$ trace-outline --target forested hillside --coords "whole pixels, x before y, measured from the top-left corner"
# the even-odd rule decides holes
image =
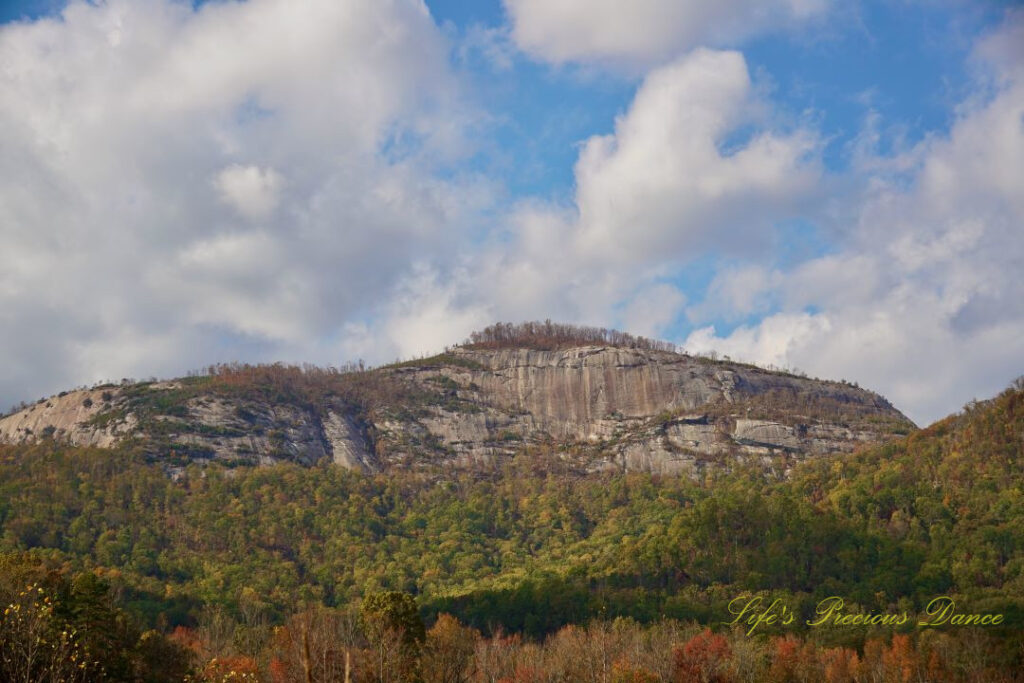
[[[418,616],[469,648],[479,660],[494,648],[522,648],[500,634],[547,641],[554,648],[620,628],[622,638],[664,639],[650,654],[663,664],[632,662],[633,681],[684,676],[687,650],[713,653],[720,681],[738,673],[737,653],[745,647],[766,680],[780,648],[808,648],[801,661],[822,673],[824,650],[837,647],[863,664],[886,648],[934,668],[951,681],[967,674],[961,650],[975,652],[973,675],[1008,676],[1022,666],[1020,644],[1024,626],[1024,384],[1018,382],[1001,395],[899,440],[848,455],[817,458],[800,465],[784,480],[758,467],[716,472],[703,480],[634,472],[579,473],[552,444],[524,447],[508,459],[473,468],[371,474],[323,462],[311,468],[285,464],[269,468],[188,465],[174,478],[139,451],[68,447],[51,441],[0,449],[0,547],[8,554],[5,565],[50,568],[70,582],[91,576],[108,586],[113,604],[132,618],[137,633],[177,634],[168,647],[189,647],[201,668],[217,655],[237,656],[269,678],[271,664],[288,669],[280,634],[303,632],[296,619],[328,619],[334,628],[349,628],[346,643],[368,673],[367,647],[381,640],[357,613],[370,595],[413,595]],[[1003,614],[1002,624],[971,628],[946,624],[939,633],[913,625],[806,627],[821,599],[844,597],[846,613],[921,613],[935,597],[949,595],[964,612]],[[765,624],[751,637],[727,626],[730,600],[753,594],[779,600],[799,616],[791,625]],[[409,668],[429,660],[419,637],[392,653]],[[5,590],[15,596],[20,583],[4,570]],[[590,630],[559,630],[597,620]],[[726,633],[700,635],[698,625]]]

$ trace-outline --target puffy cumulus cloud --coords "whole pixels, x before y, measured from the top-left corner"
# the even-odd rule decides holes
[[[674,286],[664,283],[655,283],[641,289],[632,296],[620,314],[624,328],[635,334],[657,338],[674,323],[686,303],[686,296]]]
[[[464,268],[456,268],[444,277],[435,269],[425,264],[417,264],[412,273],[400,283],[395,296],[389,302],[387,314],[381,321],[381,338],[390,340],[396,350],[395,357],[404,358],[433,354],[450,344],[467,338],[471,331],[482,328],[491,322],[489,304],[468,298],[466,294],[471,291],[473,284]]]
[[[462,134],[476,119],[449,68],[449,46],[419,0],[315,0],[299,6],[283,0],[206,4],[197,9],[172,0],[112,1],[95,4],[74,1],[56,18],[0,26],[0,205],[3,216],[0,262],[0,352],[6,360],[0,379],[0,400],[11,402],[77,383],[128,375],[173,374],[220,359],[342,361],[344,352],[361,349],[353,322],[363,319],[407,278],[417,260],[432,257],[442,268],[491,194],[490,184],[451,170],[472,145]]]
[[[793,348],[805,343],[809,339],[829,334],[830,330],[828,317],[797,313],[793,314],[778,314],[768,317],[755,327],[740,327],[725,339],[716,337],[713,325],[693,331],[687,338],[686,347],[688,351],[696,353],[714,353],[741,359],[756,358],[757,362],[770,366],[785,367],[791,359]]]
[[[755,33],[791,25],[825,13],[829,0],[727,0],[715,2],[700,0],[636,0],[626,3],[610,0],[505,0],[505,7],[512,24],[512,36],[519,47],[531,55],[556,63],[596,61],[602,63],[637,68],[661,62],[700,45],[732,46]]]
[[[262,169],[253,165],[232,164],[219,172],[214,181],[214,185],[219,191],[224,202],[236,209],[241,215],[253,219],[267,218],[278,204],[278,193],[283,179],[274,169]]]
[[[780,273],[758,264],[751,264],[746,266],[721,268],[712,279],[705,292],[703,300],[687,310],[688,318],[699,321],[717,318],[734,319],[770,312],[773,303],[772,294],[772,282],[781,277]]]
[[[774,272],[762,280],[761,296],[773,296],[781,310],[753,326],[742,326],[724,337],[705,327],[693,333],[686,344],[695,350],[717,349],[745,359],[799,367],[822,376],[855,378],[888,396],[918,422],[927,423],[955,410],[968,398],[992,396],[1024,370],[1024,309],[1019,278],[1024,268],[1024,57],[1024,14],[1017,13],[977,48],[978,93],[962,105],[948,135],[929,138],[905,155],[916,163],[906,172],[869,177],[856,223],[850,225],[843,245],[834,253],[808,261],[787,272]],[[885,169],[894,165],[881,163],[870,167]]]
[[[502,218],[504,226],[460,269],[459,274],[441,273],[427,292],[440,282],[451,310],[468,312],[462,317],[450,314],[449,340],[461,339],[469,330],[469,320],[484,322],[496,319],[551,319],[622,327],[637,333],[657,336],[672,328],[683,311],[687,298],[671,280],[680,268],[708,251],[747,254],[771,242],[774,224],[815,198],[821,173],[816,136],[806,129],[776,130],[769,126],[771,104],[756,96],[743,57],[735,52],[698,49],[648,74],[627,111],[616,121],[613,134],[593,137],[583,143],[575,169],[576,190],[572,203],[560,204],[535,200],[523,201]]]
[[[787,132],[767,128],[764,114],[770,107],[754,95],[744,58],[735,52],[700,49],[650,73],[641,84],[628,111],[616,121],[614,134],[589,138],[583,145],[575,168],[576,188],[574,211],[532,204],[517,215],[522,260],[534,264],[555,258],[573,277],[571,282],[556,281],[559,288],[581,284],[583,298],[602,300],[613,306],[622,302],[639,283],[649,283],[708,251],[747,253],[770,241],[774,222],[790,215],[814,196],[821,171],[815,134],[802,128]],[[740,142],[726,145],[741,127],[753,132]]]
[[[646,260],[655,255],[717,246],[751,250],[760,247],[772,220],[791,211],[798,200],[811,192],[820,176],[816,137],[803,129],[788,134],[762,129],[737,146],[727,149],[727,138],[743,126],[758,124],[756,113],[764,106],[754,97],[744,57],[736,52],[699,49],[676,61],[653,71],[643,81],[628,112],[616,122],[614,135],[592,137],[585,143],[576,167],[577,198],[580,220],[578,241],[580,249],[618,259]]]
[[[583,140],[575,170],[575,194],[563,203],[529,200],[500,211],[490,182],[458,171],[474,146],[461,133],[478,120],[451,73],[448,43],[417,0],[310,1],[299,10],[283,0],[204,4],[199,10],[174,0],[111,1],[101,4],[72,3],[58,19],[0,26],[0,240],[0,354],[0,401],[11,402],[81,382],[132,375],[171,375],[218,360],[379,361],[431,352],[496,319],[551,319],[618,326],[660,337],[685,314],[697,327],[688,346],[854,380],[883,392],[920,423],[947,413],[972,395],[990,396],[1023,369],[1024,315],[1018,275],[1024,271],[1024,23],[1018,14],[977,48],[978,94],[960,105],[949,135],[933,136],[895,157],[876,154],[870,129],[857,141],[854,169],[836,188],[857,193],[834,200],[851,218],[837,223],[831,252],[782,269],[776,260],[780,220],[813,214],[825,189],[818,135],[798,125],[779,125],[736,52],[697,49],[677,57],[689,34],[675,31],[696,5],[680,2],[650,36],[652,49],[578,47],[552,59],[619,58],[659,60],[609,134]],[[676,285],[684,268],[720,257],[732,265],[715,276],[703,298]],[[634,23],[598,2],[587,6],[627,35],[656,3],[638,4]],[[801,14],[796,4],[761,3],[784,22]],[[522,16],[545,8],[509,1],[520,42]],[[746,320],[763,319],[719,334],[707,322]],[[753,12],[753,4],[728,2],[703,9],[713,18],[722,6]],[[573,13],[578,6],[554,1],[547,9]],[[480,51],[504,35],[482,37]]]

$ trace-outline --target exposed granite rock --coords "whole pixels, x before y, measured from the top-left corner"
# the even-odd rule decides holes
[[[554,351],[523,349],[477,350],[457,349],[451,354],[461,362],[444,367],[408,366],[392,371],[416,387],[447,381],[458,387],[457,396],[481,410],[473,413],[437,410],[414,422],[454,455],[485,457],[507,452],[501,443],[511,435],[528,443],[549,439],[596,444],[591,470],[614,466],[664,473],[699,470],[705,463],[789,455],[801,457],[851,451],[861,443],[882,441],[906,430],[911,424],[882,397],[844,383],[820,381],[733,363],[714,362],[671,352],[590,346]],[[765,420],[747,416],[752,413],[765,414]]]
[[[723,444],[723,439],[716,426],[703,417],[692,419],[684,418],[666,425],[664,437],[668,444],[676,450],[688,451],[704,455],[711,455],[722,452],[725,448]]]
[[[732,439],[738,443],[753,446],[758,446],[788,450],[799,450],[803,447],[807,451],[807,445],[801,443],[800,439],[796,436],[794,428],[772,421],[737,418],[735,422],[735,426],[731,434]]]
[[[324,457],[346,467],[368,470],[450,463],[465,465],[504,456],[541,444],[588,454],[584,467],[593,471],[612,468],[699,476],[707,466],[741,462],[767,462],[779,457],[788,460],[854,450],[859,444],[890,439],[913,426],[881,396],[844,383],[820,381],[729,362],[714,362],[677,353],[605,346],[585,346],[551,351],[520,348],[489,350],[458,348],[443,356],[374,370],[363,376],[371,384],[391,383],[387,400],[373,405],[343,402],[332,391],[311,402],[254,391],[223,395],[204,391],[201,379],[74,391],[0,419],[0,441],[24,443],[48,437],[79,445],[114,446],[130,436],[155,455],[267,464],[283,460],[312,465]]]
[[[322,424],[325,438],[334,463],[353,469],[370,470],[374,469],[371,446],[365,432],[351,415],[328,410]]]
[[[0,442],[11,443],[33,443],[42,438],[52,437],[79,446],[111,447],[132,431],[135,425],[134,415],[125,415],[120,419],[96,420],[97,416],[110,408],[111,391],[102,389],[69,391],[38,402],[24,409],[0,419]]]
[[[197,452],[208,452],[211,456],[236,461],[270,464],[280,460],[288,460],[306,464],[314,464],[321,458],[331,456],[329,445],[325,442],[321,425],[311,411],[288,405],[266,405],[251,401],[243,401],[209,397],[188,400],[189,417],[177,423],[179,431],[171,431],[168,435],[173,444],[184,445]]]

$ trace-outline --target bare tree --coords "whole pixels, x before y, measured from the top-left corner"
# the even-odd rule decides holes
[[[55,617],[53,600],[39,584],[31,584],[5,602],[0,618],[0,680],[12,683],[75,683],[89,680],[101,674],[101,668],[80,643],[78,635],[72,627]]]
[[[274,661],[272,665],[276,679],[284,683],[350,683],[355,660],[353,656],[359,652],[360,642],[356,617],[353,613],[318,607],[311,607],[293,616],[286,625],[275,629],[274,644]]]

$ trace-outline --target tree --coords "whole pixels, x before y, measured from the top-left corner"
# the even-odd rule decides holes
[[[706,629],[675,650],[675,661],[676,665],[675,680],[681,683],[697,682],[704,683],[724,683],[732,679],[728,666],[731,652],[728,642],[723,636],[711,633],[710,629]]]
[[[384,591],[370,594],[364,599],[359,612],[359,622],[364,635],[370,643],[373,653],[377,680],[384,682],[414,679],[416,671],[420,647],[426,638],[425,628],[413,595],[397,591]]]
[[[352,614],[335,610],[313,607],[293,616],[286,625],[276,628],[274,639],[275,655],[272,665],[273,683],[306,683],[310,681],[321,683],[346,683],[351,680],[352,656],[358,645],[355,620]]]
[[[421,661],[421,672],[425,683],[461,683],[470,679],[469,665],[472,660],[480,633],[474,629],[464,626],[454,617],[448,614],[441,614],[435,624],[427,633]]]
[[[73,683],[90,680],[94,676],[102,674],[102,669],[82,644],[77,631],[55,614],[55,603],[47,591],[37,584],[31,584],[4,602],[0,616],[0,680],[42,683]]]

